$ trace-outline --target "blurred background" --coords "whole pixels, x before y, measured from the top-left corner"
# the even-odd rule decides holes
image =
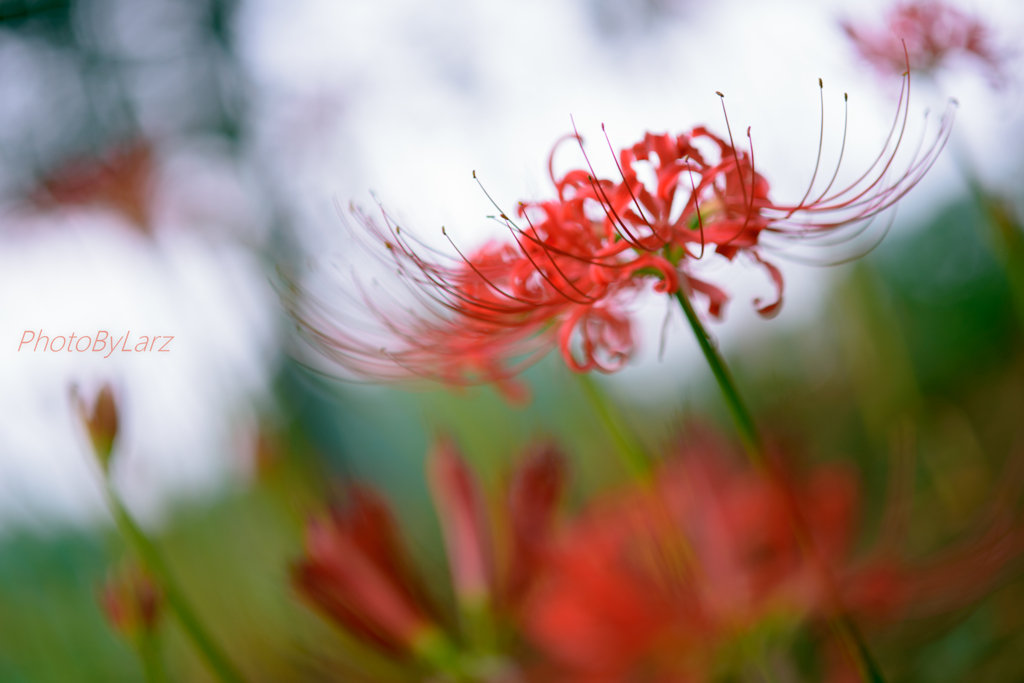
[[[834,160],[843,137],[843,92],[850,100],[844,168],[854,178],[877,155],[896,109],[898,78],[889,82],[861,61],[840,28],[840,20],[878,21],[886,2],[691,2],[687,0],[526,0],[516,3],[215,0],[0,0],[0,681],[144,680],[134,653],[105,625],[96,590],[125,550],[104,504],[101,474],[69,392],[90,396],[110,382],[118,398],[120,429],[111,475],[126,504],[164,549],[206,620],[251,680],[346,680],[345,650],[329,625],[294,596],[287,572],[302,550],[302,525],[347,478],[371,482],[394,502],[417,563],[430,578],[445,574],[440,534],[423,478],[423,458],[436,434],[454,434],[488,488],[498,487],[522,449],[537,436],[556,437],[572,459],[570,509],[621,481],[622,470],[575,377],[553,356],[525,374],[534,396],[527,407],[510,407],[493,389],[386,388],[341,381],[301,343],[279,301],[280,273],[346,271],[352,260],[338,207],[376,202],[438,247],[441,224],[464,246],[501,233],[472,171],[503,206],[552,195],[546,164],[552,145],[576,124],[603,169],[601,123],[619,147],[647,131],[677,133],[703,123],[722,131],[721,90],[736,130],[750,126],[774,199],[799,201],[814,169],[821,109],[817,79],[824,79],[824,158]],[[712,325],[764,430],[797,445],[799,462],[845,461],[855,465],[864,493],[859,546],[872,546],[896,457],[912,451],[916,486],[906,553],[921,557],[969,533],[1024,436],[1024,313],[1014,268],[965,176],[965,167],[1013,213],[1024,216],[1024,58],[1014,40],[1024,33],[1024,7],[1012,0],[964,4],[991,26],[1006,55],[1006,83],[995,89],[970,62],[914,84],[910,124],[920,136],[924,110],[941,111],[950,96],[961,105],[948,152],[903,202],[887,239],[865,258],[830,269],[783,262],[787,303],[774,321],[758,319],[749,300],[771,293],[762,273],[736,266],[717,275],[734,295],[724,322]],[[892,681],[1021,680],[1024,676],[1024,584],[1010,565],[987,598],[934,619],[920,619],[868,634]],[[689,418],[731,429],[728,415],[685,321],[653,298],[641,308],[640,351],[628,369],[598,381],[649,449],[663,452]],[[114,337],[171,336],[166,353],[32,353],[24,335],[93,335],[102,329]],[[207,671],[176,629],[167,628],[165,656],[171,680],[209,680]]]

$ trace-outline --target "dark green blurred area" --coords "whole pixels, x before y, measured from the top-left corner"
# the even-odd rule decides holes
[[[805,463],[840,459],[857,465],[865,492],[861,546],[872,546],[895,459],[909,448],[915,457],[915,496],[906,554],[918,558],[966,535],[999,486],[1008,457],[1020,438],[1024,380],[1020,331],[1004,271],[985,243],[983,219],[968,201],[937,211],[934,221],[893,236],[878,252],[846,271],[829,294],[823,316],[807,329],[758,340],[731,360],[765,430],[793,448],[790,455]],[[535,436],[555,437],[564,445],[573,463],[572,508],[624,478],[603,428],[583,398],[577,379],[552,357],[527,374],[535,399],[524,409],[509,408],[491,389],[473,389],[459,395],[334,386],[287,362],[281,370],[278,394],[287,416],[253,486],[206,508],[181,510],[156,539],[205,618],[252,680],[346,680],[346,653],[357,647],[306,607],[289,588],[288,567],[300,555],[302,522],[334,496],[337,483],[353,477],[386,491],[398,510],[415,560],[443,601],[447,585],[438,529],[422,476],[424,455],[436,434],[454,434],[492,492],[497,492],[518,452]],[[6,537],[0,550],[0,681],[142,680],[133,651],[109,631],[96,602],[97,588],[125,549],[111,529],[91,533],[66,531]],[[866,631],[892,681],[935,682],[962,680],[1011,681],[1023,677],[1024,585],[1017,565],[1003,571],[991,597],[942,616]],[[643,406],[620,406],[651,448],[664,447],[684,416],[714,420],[728,433],[729,424],[710,376],[685,392],[689,400],[654,411]],[[172,622],[164,624],[164,653],[172,680],[207,680],[205,671]]]

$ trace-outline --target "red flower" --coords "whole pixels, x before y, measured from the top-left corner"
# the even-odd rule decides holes
[[[433,612],[414,579],[404,555],[393,520],[385,504],[371,491],[352,487],[346,509],[335,510],[329,519],[311,522],[307,527],[306,556],[295,568],[294,579],[298,589],[333,619],[355,635],[393,653],[411,652],[420,640],[437,628],[432,617]]]
[[[804,197],[795,204],[777,203],[769,198],[769,183],[755,168],[752,141],[745,150],[699,126],[678,136],[646,134],[644,140],[618,153],[619,179],[599,179],[588,165],[557,178],[548,160],[557,199],[519,205],[516,219],[503,212],[498,215],[512,236],[508,242],[491,241],[472,252],[449,259],[413,240],[383,213],[384,228],[364,213],[354,212],[407,285],[407,297],[390,301],[362,290],[359,305],[376,319],[377,331],[339,321],[334,310],[303,292],[291,306],[301,328],[326,355],[359,373],[377,380],[421,376],[453,385],[494,382],[514,399],[523,399],[524,391],[512,381],[515,374],[556,346],[572,370],[612,372],[622,367],[633,353],[635,337],[628,306],[633,298],[648,287],[661,294],[696,293],[708,299],[708,313],[718,318],[729,295],[700,276],[697,267],[704,259],[745,257],[765,269],[777,290],[773,302],[754,301],[763,316],[775,315],[782,303],[782,273],[764,257],[766,251],[794,242],[812,242],[825,235],[848,237],[894,206],[929,170],[949,135],[952,117],[944,117],[933,145],[915,154],[902,173],[895,166],[908,119],[909,76],[889,136],[876,161],[853,184],[834,190],[838,167],[824,190],[816,189],[817,167]],[[657,181],[650,188],[640,181],[638,171],[644,164],[652,168]]]
[[[351,487],[347,508],[335,510],[328,520],[311,522],[307,528],[306,555],[295,567],[294,578],[298,590],[339,625],[362,640],[392,654],[422,656],[433,662],[439,647],[447,651],[463,638],[446,626],[423,589],[421,581],[406,558],[397,529],[386,504],[367,488]],[[445,539],[455,594],[462,607],[512,619],[530,590],[547,543],[564,478],[560,455],[547,448],[529,456],[517,471],[506,508],[512,532],[509,552],[497,552],[481,490],[452,443],[444,441],[438,445],[428,463],[434,497]],[[507,563],[497,567],[499,557]]]
[[[1003,69],[1003,58],[992,45],[991,31],[980,19],[938,0],[918,0],[896,4],[886,15],[884,28],[859,27],[849,21],[842,21],[842,28],[853,41],[859,54],[884,75],[899,74],[906,70],[908,56],[910,68],[925,73],[932,73],[954,58],[968,55],[984,63],[993,84],[998,84],[1005,80]]]
[[[610,681],[631,680],[642,670],[659,680],[701,679],[717,648],[774,613],[796,618],[829,611],[820,567],[801,544],[794,525],[790,495],[795,496],[797,509],[806,517],[820,557],[829,567],[844,559],[853,530],[856,489],[845,470],[819,469],[792,493],[770,476],[730,465],[721,445],[707,440],[662,468],[654,487],[626,492],[620,498],[601,501],[566,530],[527,609],[526,627],[531,639],[573,679]]]
[[[528,637],[561,673],[561,680],[631,681],[630,675],[642,670],[656,672],[653,681],[670,671],[679,674],[691,667],[702,668],[716,636],[697,596],[694,570],[687,562],[685,541],[668,526],[657,501],[647,493],[600,503],[566,529],[526,609],[524,623]]]

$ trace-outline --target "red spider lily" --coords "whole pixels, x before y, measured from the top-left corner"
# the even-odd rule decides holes
[[[359,214],[367,228],[385,245],[422,308],[424,314],[390,313],[368,295],[363,301],[383,323],[388,333],[378,346],[336,324],[311,299],[303,301],[300,323],[326,353],[341,363],[376,378],[416,375],[439,379],[451,386],[494,381],[512,398],[523,398],[522,390],[510,380],[557,344],[572,369],[611,372],[621,367],[633,351],[633,333],[624,307],[653,279],[656,291],[675,292],[679,281],[672,263],[659,255],[634,253],[615,243],[615,234],[595,234],[593,220],[584,214],[582,198],[521,208],[522,213],[536,209],[545,213],[534,228],[514,232],[517,241],[509,244],[490,242],[461,260],[431,262],[420,256],[416,245],[386,218],[387,230],[381,230],[369,217]],[[583,358],[576,359],[575,344]]]
[[[824,589],[819,570],[803,549],[795,532],[787,492],[768,476],[726,465],[720,452],[694,452],[662,469],[655,487],[627,493],[620,498],[602,502],[568,528],[553,554],[553,559],[528,608],[526,626],[533,641],[569,674],[584,680],[630,680],[640,671],[654,672],[665,680],[702,680],[715,655],[716,648],[772,614],[801,616],[820,608]],[[821,544],[820,554],[831,562],[844,556],[852,529],[855,489],[846,473],[822,469],[799,488],[798,505],[809,521],[813,539]]]
[[[329,520],[312,522],[307,529],[306,555],[294,570],[294,580],[300,592],[344,629],[365,642],[393,655],[418,655],[430,661],[440,644],[449,649],[462,640],[473,641],[473,635],[453,633],[432,603],[404,553],[397,529],[386,504],[377,496],[364,488],[352,487],[347,508],[335,510]],[[492,536],[481,490],[451,442],[441,442],[428,462],[434,496],[444,534],[455,593],[461,604],[500,616],[514,616],[530,588],[553,525],[554,513],[563,486],[564,472],[561,456],[547,448],[530,455],[517,470],[509,495],[508,515],[511,531],[508,551],[500,553]],[[506,562],[499,567],[496,559],[499,555]]]
[[[133,564],[122,567],[110,577],[103,587],[100,594],[100,604],[111,626],[121,635],[131,639],[145,633],[151,633],[157,626],[161,614],[162,596],[159,588],[151,577],[139,566]]]
[[[951,60],[963,56],[971,56],[984,64],[992,83],[997,85],[1004,81],[1003,65],[1004,59],[992,45],[992,32],[980,19],[939,0],[919,0],[899,3],[890,9],[885,18],[884,26],[879,28],[858,26],[847,20],[841,23],[843,29],[852,40],[860,56],[885,75],[904,73],[908,58],[910,68],[925,73],[933,73]]]
[[[948,138],[953,116],[944,116],[933,144],[923,151],[919,146],[902,172],[896,169],[897,152],[903,147],[909,109],[909,79],[907,75],[890,133],[878,157],[855,182],[835,190],[839,164],[824,190],[815,190],[822,153],[802,200],[789,205],[769,199],[769,182],[756,170],[752,142],[744,150],[701,127],[677,136],[647,134],[643,140],[618,154],[619,179],[600,179],[588,165],[556,178],[549,158],[549,171],[558,195],[554,200],[519,204],[516,218],[500,210],[500,221],[510,232],[510,241],[490,241],[475,251],[450,258],[413,239],[382,212],[384,227],[360,211],[353,211],[399,273],[415,308],[406,301],[386,301],[362,288],[358,306],[371,313],[380,329],[375,333],[358,324],[341,323],[332,308],[303,293],[292,307],[301,328],[326,355],[359,373],[380,380],[420,375],[455,386],[493,381],[512,398],[522,399],[525,393],[511,378],[556,346],[571,370],[612,372],[624,366],[635,349],[629,302],[649,286],[658,293],[706,296],[710,315],[719,317],[729,295],[697,274],[698,263],[716,256],[731,261],[741,254],[765,269],[776,288],[774,302],[754,301],[763,316],[775,315],[782,303],[782,272],[765,258],[765,251],[795,243],[819,243],[829,235],[833,244],[858,236],[878,216],[890,210],[928,172]],[[649,164],[658,180],[653,188],[639,181],[638,168]]]
[[[376,495],[365,489],[352,488],[346,510],[335,510],[329,520],[312,522],[307,526],[306,557],[295,569],[294,578],[298,589],[333,619],[355,635],[393,653],[411,652],[418,641],[436,629],[431,610],[414,580],[403,554],[394,523],[386,506]]]
[[[990,590],[1012,560],[1024,553],[1024,530],[1012,510],[1024,480],[1024,472],[1012,473],[989,513],[988,527],[963,546],[920,560],[907,561],[886,544],[862,560],[851,560],[850,553],[857,526],[858,488],[850,470],[832,465],[818,467],[802,480],[784,473],[744,469],[723,444],[705,435],[663,466],[651,487],[636,488],[598,502],[563,530],[525,610],[524,624],[531,641],[554,662],[562,677],[573,680],[626,681],[644,673],[654,680],[703,680],[719,650],[764,624],[823,620],[843,612],[863,622],[891,622],[899,618],[936,616],[973,604]],[[891,507],[906,509],[894,498]]]

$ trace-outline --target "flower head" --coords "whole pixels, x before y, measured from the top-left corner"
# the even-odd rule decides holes
[[[301,329],[326,356],[374,380],[421,376],[454,385],[494,382],[512,398],[525,396],[513,377],[555,347],[573,371],[616,371],[628,361],[636,346],[630,304],[642,291],[703,297],[709,314],[719,318],[729,295],[700,271],[708,260],[747,260],[764,270],[776,289],[773,300],[753,302],[763,316],[775,315],[782,305],[783,278],[768,255],[794,243],[822,243],[830,235],[833,243],[855,238],[903,197],[929,170],[948,137],[953,117],[944,116],[932,145],[914,152],[904,168],[897,168],[897,154],[905,147],[910,81],[907,75],[890,133],[877,158],[855,181],[843,187],[836,185],[843,152],[827,185],[818,190],[821,152],[805,196],[793,204],[771,199],[769,181],[756,166],[750,129],[744,149],[736,146],[730,127],[724,138],[701,126],[676,136],[650,134],[616,154],[618,177],[598,178],[584,149],[584,166],[556,176],[552,156],[548,169],[558,196],[548,200],[520,203],[515,213],[499,210],[494,218],[508,230],[510,239],[489,241],[473,251],[448,256],[417,241],[381,211],[383,225],[357,209],[353,211],[378,249],[405,285],[405,298],[386,298],[361,286],[356,306],[375,319],[376,330],[341,320],[336,309],[296,288],[292,308]],[[642,182],[640,168],[653,172],[654,183]],[[566,137],[584,147],[579,134]]]
[[[979,19],[940,0],[912,0],[896,4],[887,12],[883,27],[859,26],[847,20],[842,22],[842,28],[851,39],[860,55],[884,75],[898,74],[906,71],[908,60],[910,68],[923,73],[933,73],[954,59],[967,56],[979,61],[985,68],[991,82],[997,85],[1006,79],[1003,70],[1004,58],[993,45],[991,29]]]

